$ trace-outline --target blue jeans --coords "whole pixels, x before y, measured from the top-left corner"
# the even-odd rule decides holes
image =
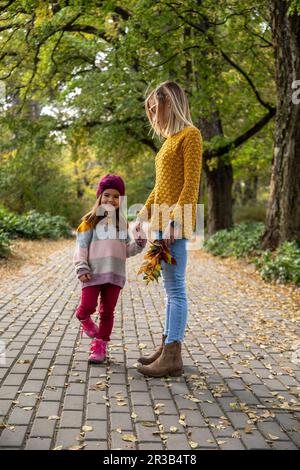
[[[180,239],[175,239],[175,242],[171,246],[171,254],[176,259],[177,265],[172,265],[168,264],[163,261],[161,265],[162,267],[162,275],[163,283],[166,293],[166,315],[164,333],[167,337],[164,343],[168,344],[177,341],[182,342],[187,321],[187,312],[188,314],[185,276],[187,261],[187,239],[184,238]],[[162,232],[156,232],[155,236],[160,240],[162,237]]]

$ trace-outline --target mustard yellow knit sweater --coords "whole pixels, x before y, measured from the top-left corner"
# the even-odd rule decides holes
[[[143,221],[151,219],[151,224],[150,226],[152,230],[164,230],[170,219],[179,223],[182,228],[182,236],[185,238],[192,238],[195,227],[196,215],[196,206],[198,199],[199,186],[202,167],[202,151],[203,149],[201,131],[196,127],[188,126],[177,133],[170,136],[165,140],[155,159],[156,176],[155,185],[144,206],[138,214],[138,219]],[[166,208],[166,212],[161,209]]]

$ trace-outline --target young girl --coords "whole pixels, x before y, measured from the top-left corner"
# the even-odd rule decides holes
[[[76,316],[81,322],[82,329],[89,337],[93,338],[91,345],[91,353],[88,361],[95,363],[102,363],[106,357],[106,346],[109,341],[113,325],[114,311],[121,290],[124,286],[126,278],[125,266],[126,258],[137,254],[142,251],[146,244],[146,239],[144,233],[140,231],[138,236],[132,241],[127,234],[128,226],[119,211],[121,197],[125,195],[125,184],[121,177],[113,174],[108,174],[100,180],[97,190],[97,200],[92,210],[81,219],[82,221],[77,230],[76,247],[73,258],[76,274],[81,282],[82,292],[81,302],[76,311]],[[98,329],[91,316],[96,310],[99,293],[101,297],[99,308],[100,324]]]

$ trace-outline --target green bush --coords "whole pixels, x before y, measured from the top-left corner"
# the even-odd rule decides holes
[[[10,252],[10,239],[8,234],[0,228],[0,258],[3,258],[8,256]]]
[[[250,255],[254,252],[259,251],[259,241],[264,229],[264,223],[255,222],[243,222],[243,223],[235,225],[230,229],[226,230],[221,230],[217,232],[204,242],[204,247],[205,249],[215,255],[223,257],[235,256],[238,257]]]
[[[262,276],[266,280],[276,280],[279,282],[291,282],[295,284],[300,284],[300,248],[296,242],[284,242],[274,254],[268,250],[263,252],[261,256],[254,259],[254,261]]]
[[[57,239],[61,237],[67,238],[72,236],[70,228],[66,220],[63,216],[53,216],[48,213],[41,214],[34,210],[33,210],[21,215],[11,212],[4,208],[0,208],[0,228],[9,235],[10,238],[22,237],[30,239],[37,239],[46,238]]]
[[[300,284],[300,248],[296,242],[285,242],[274,252],[261,250],[259,245],[261,236],[264,230],[264,223],[245,222],[234,226],[228,230],[220,230],[210,237],[204,244],[204,249],[215,255],[223,257],[235,256],[238,257],[249,257],[251,262],[254,262],[263,279],[268,280],[275,280],[283,283],[290,282],[296,284]]]

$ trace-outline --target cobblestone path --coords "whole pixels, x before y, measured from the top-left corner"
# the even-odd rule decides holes
[[[24,269],[22,275],[11,279],[2,293],[0,303],[1,354],[0,359],[0,449],[7,449],[170,449],[300,449],[300,358],[299,329],[299,307],[290,295],[291,290],[268,285],[247,271],[234,269],[223,261],[200,252],[189,252],[188,276],[189,320],[183,350],[185,373],[181,378],[146,379],[136,371],[136,361],[141,351],[146,354],[160,343],[164,318],[164,294],[161,283],[147,287],[135,274],[143,255],[128,260],[128,279],[116,309],[114,329],[107,364],[90,366],[87,361],[90,340],[84,337],[80,341],[78,320],[73,316],[80,298],[80,286],[73,273],[72,259],[74,244],[72,239],[66,249],[51,255],[43,266]]]

